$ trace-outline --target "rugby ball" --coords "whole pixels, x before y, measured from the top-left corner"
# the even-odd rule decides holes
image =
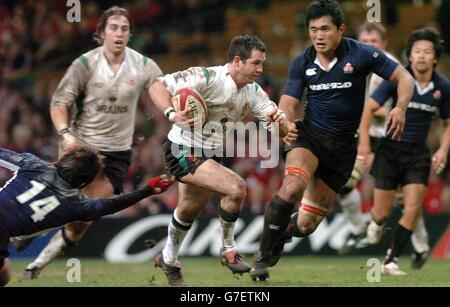
[[[189,112],[187,113],[187,117],[191,119],[192,118],[196,119],[197,118],[201,119],[202,126],[205,122],[207,117],[207,108],[205,103],[202,97],[195,89],[189,88],[183,88],[178,90],[172,99],[172,103],[174,108],[176,112],[183,111],[189,108]]]

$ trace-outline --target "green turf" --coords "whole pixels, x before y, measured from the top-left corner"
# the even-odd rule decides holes
[[[400,267],[409,274],[401,277],[381,276],[381,283],[369,283],[366,278],[369,268],[365,266],[368,258],[357,257],[353,258],[321,257],[284,257],[278,265],[270,270],[271,276],[269,282],[256,283],[251,280],[248,274],[238,277],[231,274],[228,270],[222,266],[217,258],[197,258],[181,258],[184,277],[187,286],[259,286],[388,286],[450,286],[450,261],[441,261],[431,260],[420,270],[410,270],[407,257],[400,263]],[[167,286],[164,274],[158,269],[154,268],[152,264],[109,264],[102,260],[81,259],[81,283],[69,283],[66,279],[66,275],[69,268],[63,260],[56,261],[44,270],[38,280],[30,281],[20,280],[20,275],[27,262],[17,261],[12,261],[13,276],[9,285],[13,287],[28,286],[134,286]]]

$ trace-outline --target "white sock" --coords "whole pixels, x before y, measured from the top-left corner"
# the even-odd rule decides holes
[[[411,237],[411,240],[415,250],[419,253],[427,252],[431,249],[428,243],[428,234],[426,229],[423,215],[421,214],[418,220],[415,228],[413,233]]]
[[[355,235],[361,234],[365,229],[366,225],[360,208],[361,200],[361,195],[359,191],[355,188],[349,193],[341,198],[340,202],[342,210],[346,217],[349,221],[351,226],[351,232]]]
[[[177,216],[177,210],[175,209],[172,220],[169,224],[168,229],[168,235],[167,239],[166,244],[162,252],[164,262],[168,265],[172,266],[176,266],[176,262],[178,258],[179,250],[181,246],[183,240],[189,230],[191,223],[184,222],[180,220]]]
[[[228,222],[223,219],[219,216],[222,242],[222,246],[225,252],[236,248],[236,245],[234,237],[234,230],[236,222]]]
[[[33,262],[28,265],[26,269],[30,269],[37,268],[42,269],[47,265],[53,260],[64,253],[69,247],[64,239],[62,235],[62,228],[55,233],[55,234],[44,249],[41,252],[37,258]]]

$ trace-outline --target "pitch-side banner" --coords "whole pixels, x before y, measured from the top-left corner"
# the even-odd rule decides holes
[[[66,255],[70,257],[102,257],[111,262],[145,262],[153,258],[164,246],[166,239],[167,227],[172,215],[165,214],[136,219],[112,218],[105,218],[98,221],[90,228],[81,242]],[[285,246],[285,254],[300,255],[312,254],[335,255],[344,243],[350,232],[349,224],[341,213],[327,217],[310,237],[302,239],[296,238]],[[180,256],[218,256],[221,247],[220,226],[218,218],[202,218],[195,222],[185,239],[180,251]],[[247,214],[242,214],[235,227],[237,245],[243,254],[252,255],[257,251],[263,226],[263,216],[254,216]],[[426,223],[429,234],[429,240],[432,248],[440,239],[445,232],[448,225],[449,215],[441,216],[426,216]],[[354,254],[358,255],[373,255],[384,254],[392,237],[394,224],[390,224],[380,244],[373,246],[367,246],[367,242],[363,240]],[[10,248],[12,258],[23,256],[29,257],[36,255],[49,239],[50,235],[39,237],[26,253],[17,253]],[[148,248],[147,240],[152,240],[154,247]],[[405,252],[411,252],[410,244]],[[394,218],[398,218],[398,212]]]

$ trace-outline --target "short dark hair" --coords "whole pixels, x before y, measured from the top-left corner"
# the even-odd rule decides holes
[[[306,16],[306,28],[309,28],[309,24],[311,20],[317,19],[326,16],[331,16],[333,24],[338,28],[343,24],[344,20],[344,15],[343,11],[338,2],[331,0],[318,0],[311,3],[307,9]]]
[[[370,32],[374,31],[379,33],[381,37],[382,40],[385,40],[386,34],[386,29],[382,24],[375,22],[364,22],[358,29],[358,37],[362,32],[367,31],[365,32]]]
[[[68,151],[57,161],[54,164],[57,169],[58,175],[73,187],[79,189],[87,185],[92,182],[98,173],[102,166],[102,161],[96,150],[85,145],[79,145]]]
[[[101,16],[98,22],[96,30],[94,34],[94,39],[99,45],[103,44],[103,40],[101,37],[101,33],[104,32],[107,24],[108,18],[112,16],[123,16],[127,18],[130,25],[130,35],[131,37],[132,28],[132,24],[129,12],[127,9],[117,6],[113,6],[109,8],[108,8]]]
[[[235,56],[239,56],[243,62],[249,58],[250,58],[252,50],[254,49],[258,50],[262,52],[266,52],[266,46],[263,41],[256,36],[248,35],[238,35],[233,38],[230,44],[228,51],[228,59],[231,63]]]
[[[425,27],[412,32],[407,41],[406,48],[406,52],[408,60],[409,61],[413,46],[416,41],[422,40],[426,40],[432,42],[434,47],[435,56],[438,61],[444,48],[443,44],[445,44],[441,38],[440,33],[436,29],[429,27]]]

